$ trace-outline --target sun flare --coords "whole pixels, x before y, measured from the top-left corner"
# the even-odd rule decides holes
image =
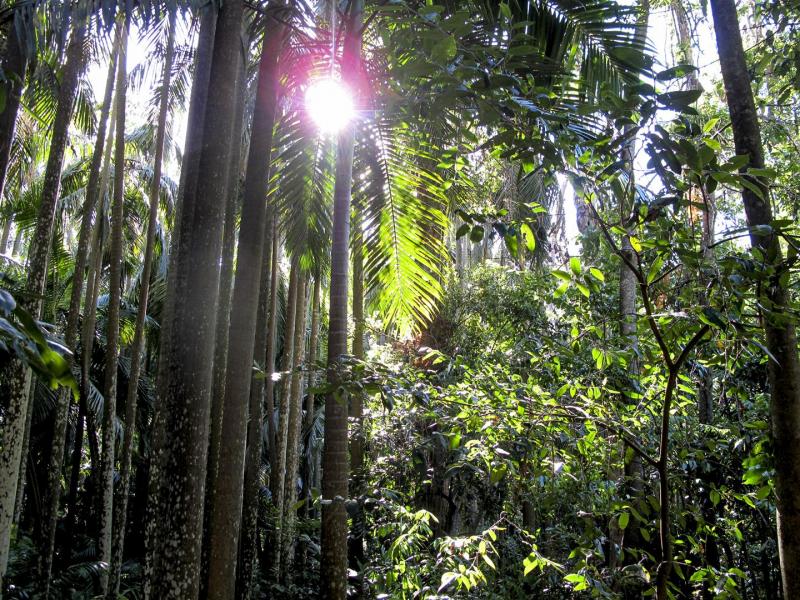
[[[305,105],[308,113],[318,128],[325,133],[337,133],[348,123],[353,119],[355,113],[352,97],[348,88],[342,82],[328,78],[311,82],[305,93]]]

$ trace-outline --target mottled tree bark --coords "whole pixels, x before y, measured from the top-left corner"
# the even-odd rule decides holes
[[[100,173],[107,131],[107,124],[111,105],[117,61],[116,57],[121,37],[121,27],[118,25],[114,47],[109,65],[99,124],[91,162],[73,272],[70,301],[64,336],[66,346],[75,352],[77,339],[80,304],[83,293],[84,277],[100,181]],[[41,544],[42,575],[47,589],[50,581],[61,490],[62,471],[65,449],[67,425],[71,396],[68,390],[62,390],[59,394],[55,412],[48,481],[42,518],[43,524]]]
[[[28,254],[27,282],[22,302],[35,318],[39,318],[46,285],[47,267],[60,191],[60,178],[79,77],[85,67],[84,44],[86,34],[84,24],[76,22],[71,35],[58,94],[58,103],[52,129],[52,135],[42,190],[38,215]],[[17,490],[25,436],[25,425],[28,414],[31,371],[19,361],[14,361],[8,370],[9,395],[3,430],[3,443],[0,449],[0,589],[7,565],[11,529]]]
[[[778,541],[784,597],[789,598],[800,597],[800,361],[798,357],[795,324],[786,314],[791,299],[781,278],[786,270],[777,233],[771,227],[768,231],[752,230],[750,237],[755,260],[771,272],[768,280],[758,285],[759,302],[765,309],[763,319],[767,347],[773,358],[768,361],[771,400],[770,405],[775,470],[775,487],[778,518]],[[764,168],[764,158],[760,129],[744,52],[734,0],[710,0],[721,70],[732,124],[736,154],[750,156],[749,164],[742,168],[742,174],[750,179],[758,191],[743,186],[741,192],[748,225],[752,227],[771,225],[773,219],[767,187],[760,178],[745,174],[748,168]]]
[[[5,100],[5,106],[0,115],[0,198],[2,198],[16,127],[16,123],[28,60],[23,40],[19,39],[19,32],[13,19],[9,22],[2,68],[5,79],[0,85],[2,96]],[[0,253],[4,253],[6,248],[5,243],[0,248]],[[8,233],[4,230],[6,244],[8,239]]]
[[[107,564],[112,563],[112,539],[114,492],[114,468],[115,464],[117,380],[119,349],[119,325],[122,290],[123,249],[125,165],[125,133],[126,111],[128,22],[127,17],[124,23],[117,61],[116,98],[116,131],[114,167],[114,189],[111,210],[110,260],[109,277],[109,298],[107,310],[106,346],[104,370],[104,405],[103,414],[101,475],[99,479],[102,492],[101,531],[98,547],[100,559]],[[109,573],[107,569],[101,572],[101,587],[104,594],[108,591]]]
[[[217,19],[217,11],[211,3],[201,10],[198,38],[195,54],[194,73],[189,108],[182,166],[169,250],[169,263],[167,277],[167,290],[175,288],[177,277],[176,267],[180,237],[180,229],[184,214],[184,198],[188,195],[193,199],[196,192],[207,99],[210,83],[211,67]],[[165,418],[162,403],[159,398],[156,403],[151,425],[151,451],[149,459],[149,479],[147,492],[148,496],[144,527],[145,547],[145,569],[143,594],[145,598],[151,598],[154,569],[158,561],[159,541],[156,531],[160,518],[158,500],[164,456]],[[160,330],[160,356],[164,356],[170,336],[170,328],[176,300],[175,294],[168,294],[164,304]],[[166,387],[168,374],[165,360],[159,360],[157,371],[157,387],[160,391]],[[189,202],[187,218],[190,222],[193,215],[193,202]]]
[[[302,417],[302,387],[303,379],[301,370],[305,347],[307,302],[306,298],[307,278],[306,274],[300,274],[295,307],[295,320],[291,374],[289,379],[290,389],[288,400],[287,452],[284,489],[283,513],[281,533],[281,566],[284,578],[289,583],[292,579],[292,566],[294,551],[294,539],[297,510],[295,506],[297,499],[297,478],[299,462],[299,452]]]
[[[154,552],[152,583],[148,592],[158,599],[194,599],[199,595],[204,497],[209,437],[210,402],[219,282],[219,264],[224,220],[223,213],[228,191],[229,172],[236,109],[234,103],[242,45],[243,0],[227,0],[220,9],[215,33],[208,94],[206,101],[203,134],[195,186],[186,186],[181,208],[177,253],[172,264],[174,275],[168,286],[168,303],[172,303],[161,358],[163,365],[159,379],[161,423],[156,425],[157,443],[162,445],[159,492],[150,499],[155,503],[153,514],[157,521],[159,546]],[[179,302],[190,303],[177,309]]]
[[[127,511],[133,448],[133,439],[136,426],[139,381],[141,372],[141,361],[145,340],[145,329],[158,213],[165,139],[169,106],[169,93],[175,44],[175,28],[176,14],[174,9],[169,12],[169,30],[162,77],[161,94],[155,140],[155,153],[153,161],[153,179],[149,192],[149,211],[143,260],[133,341],[130,350],[130,373],[126,400],[123,443],[120,461],[120,477],[118,494],[114,509],[113,544],[110,566],[110,583],[108,587],[108,600],[114,600],[118,596],[127,520]]]

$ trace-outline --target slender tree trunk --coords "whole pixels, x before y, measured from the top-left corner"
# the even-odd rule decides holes
[[[277,437],[276,424],[274,418],[275,405],[274,398],[274,378],[277,340],[278,308],[278,294],[280,275],[280,250],[277,223],[278,219],[277,214],[273,214],[272,221],[272,260],[270,282],[269,316],[267,331],[267,343],[265,365],[265,408],[267,427],[267,442],[270,465],[270,488],[273,492],[273,503],[277,479]]]
[[[353,356],[359,360],[365,359],[364,340],[365,329],[364,310],[363,235],[362,231],[363,225],[361,206],[356,204],[353,214],[352,251],[353,273],[353,296],[352,300],[354,328],[352,347]],[[353,428],[350,437],[350,454],[352,485],[352,493],[357,499],[363,491],[364,469],[364,453],[365,441],[363,425],[363,406],[364,394],[355,393],[350,396],[350,415]],[[359,572],[366,559],[364,551],[364,535],[365,527],[363,507],[359,502],[353,515],[351,532],[348,545],[349,569]],[[365,595],[360,577],[356,593],[359,598]]]
[[[100,173],[112,96],[117,61],[116,57],[121,39],[121,26],[118,24],[114,48],[109,65],[104,96],[96,140],[89,174],[73,274],[69,308],[64,336],[67,347],[76,352],[80,305],[83,289],[84,277],[95,209],[100,181]],[[50,581],[60,498],[67,426],[71,396],[68,390],[62,390],[59,394],[55,412],[47,490],[45,494],[43,517],[43,530],[41,552],[43,565],[42,576],[45,582],[47,595]]]
[[[102,202],[92,233],[91,254],[88,260],[89,267],[84,302],[84,315],[81,336],[82,341],[81,372],[79,387],[80,404],[87,406],[85,417],[93,473],[97,473],[97,454],[95,450],[94,427],[89,425],[95,421],[88,409],[91,382],[90,373],[96,326],[97,304],[102,276],[103,247],[105,235],[106,212],[105,200],[109,184],[113,144],[111,143],[115,136],[116,103],[112,111],[105,149],[100,187],[98,195]],[[79,474],[82,445],[77,442],[73,452],[72,479],[75,483],[75,488],[71,487],[68,502],[64,557],[68,561],[71,557],[71,553],[76,516],[75,511],[77,496],[77,482]]]
[[[117,380],[119,349],[119,326],[122,289],[123,233],[124,223],[125,146],[128,22],[127,16],[123,24],[122,39],[119,47],[116,88],[116,130],[114,172],[114,192],[111,211],[110,263],[109,278],[109,300],[107,310],[106,348],[105,357],[103,427],[102,446],[102,475],[100,479],[102,494],[101,534],[98,547],[101,560],[108,564],[112,564],[112,539],[114,492],[114,467],[115,463]],[[101,573],[101,586],[103,593],[108,593],[109,569]]]
[[[308,431],[312,427],[315,415],[315,398],[314,387],[316,383],[316,373],[318,358],[318,346],[320,323],[320,310],[321,278],[318,272],[314,278],[314,285],[312,296],[311,321],[308,350],[306,361],[308,373],[307,378],[307,390],[304,421],[304,428]],[[307,516],[311,516],[311,493],[312,485],[311,478],[313,454],[309,454],[305,475],[303,479],[303,486],[304,512]]]
[[[231,559],[237,555],[242,517],[242,498],[248,411],[259,296],[266,229],[266,203],[278,90],[277,61],[283,36],[282,27],[274,24],[268,27],[263,46],[255,104],[246,175],[232,304],[237,308],[230,315],[228,339],[237,343],[228,347],[222,421],[222,436],[227,442],[219,447],[219,460],[212,501],[208,598],[229,598],[235,593],[236,561]]]
[[[300,273],[299,260],[298,256],[293,256],[291,261],[290,278],[286,306],[286,316],[284,321],[283,344],[283,354],[281,368],[282,381],[281,398],[279,408],[279,421],[277,435],[277,470],[271,483],[276,512],[276,521],[275,538],[273,542],[274,562],[274,570],[277,580],[280,581],[282,572],[280,546],[282,536],[284,509],[286,469],[290,397],[291,391],[291,374],[294,356],[294,332]]]
[[[196,190],[190,190],[188,185],[182,202],[177,253],[173,263],[175,275],[167,292],[174,306],[169,315],[168,333],[161,356],[164,365],[160,385],[162,424],[156,424],[158,443],[163,444],[159,492],[151,501],[156,502],[154,515],[158,516],[158,538],[163,541],[156,550],[151,594],[158,599],[177,599],[196,598],[199,594],[204,497],[207,460],[217,301],[219,294],[219,265],[223,228],[223,207],[227,197],[236,108],[230,98],[235,98],[242,47],[243,0],[228,0],[221,6],[215,34],[209,89],[214,90],[207,97]],[[176,310],[178,301],[194,303],[190,309]]]
[[[28,60],[24,46],[24,41],[19,38],[19,31],[13,19],[9,22],[7,34],[5,53],[2,68],[5,79],[0,86],[0,93],[5,100],[5,106],[0,116],[0,198],[2,198],[5,187],[5,183],[11,150],[15,135],[16,123]],[[5,252],[8,235],[6,228],[4,238],[5,242],[0,248],[0,254]]]
[[[304,357],[306,326],[307,303],[306,299],[307,277],[301,274],[298,279],[298,285],[295,309],[295,321],[293,347],[293,356],[290,379],[290,389],[288,406],[287,451],[284,490],[283,513],[281,533],[281,551],[282,557],[280,561],[285,581],[289,583],[292,579],[292,564],[294,548],[294,529],[297,513],[295,506],[297,499],[297,488],[296,484],[299,462],[299,451],[302,415],[302,373],[300,369]]]
[[[182,167],[168,258],[167,290],[175,289],[177,277],[177,261],[181,224],[184,218],[184,197],[194,198],[196,192],[208,92],[210,88],[211,67],[217,19],[217,10],[211,2],[202,9],[195,57],[194,76],[190,100]],[[151,597],[155,565],[158,561],[159,544],[160,540],[156,532],[160,521],[159,493],[162,483],[161,475],[164,457],[166,419],[163,409],[163,403],[159,396],[156,403],[151,425],[152,437],[149,461],[149,476],[144,530],[145,544],[145,566],[143,594],[146,599]],[[170,329],[176,299],[174,294],[168,294],[164,302],[160,331],[160,356],[164,356],[170,336]],[[168,373],[165,360],[159,360],[157,371],[157,389],[162,390],[166,388]],[[187,220],[191,221],[193,205],[190,201]]]
[[[254,372],[251,383],[244,480],[244,492],[242,513],[243,525],[237,579],[236,598],[248,599],[252,597],[259,542],[258,527],[258,514],[260,506],[261,467],[263,444],[264,408],[265,379]],[[268,315],[270,306],[274,241],[270,238],[264,249],[263,269],[260,292],[254,349],[255,361],[265,363],[268,341]],[[266,226],[266,235],[271,236],[273,232],[273,217],[269,216]],[[268,369],[264,363],[264,373]]]
[[[2,233],[0,236],[0,254],[5,254],[7,249],[9,240],[12,223],[13,219],[9,216],[3,225]]]
[[[348,478],[349,474],[347,400],[339,393],[329,393],[325,403],[325,440],[323,456],[321,542],[321,595],[324,600],[345,600],[347,587],[347,514],[345,504],[348,498]],[[350,209],[354,142],[354,124],[348,124],[340,135],[337,146],[336,173],[334,196],[328,348],[328,381],[335,385],[339,378],[340,363],[347,350],[348,257]],[[357,84],[360,74],[362,0],[353,0],[350,6],[343,56],[343,72],[347,82]]]
[[[169,108],[169,93],[175,42],[175,26],[176,14],[174,9],[169,12],[169,31],[162,79],[161,94],[156,133],[153,179],[150,190],[148,221],[138,300],[138,307],[133,340],[130,352],[130,372],[126,402],[123,443],[120,461],[120,472],[119,491],[115,508],[113,546],[110,567],[110,583],[108,589],[109,600],[114,600],[119,593],[120,573],[123,556],[127,519],[127,512],[133,445],[133,438],[136,428],[136,420],[139,382],[141,370],[141,356],[144,348],[146,319],[159,203],[164,146]]]
[[[27,281],[23,303],[36,319],[40,316],[46,281],[47,266],[60,190],[60,178],[79,77],[83,71],[85,62],[84,50],[85,28],[82,23],[75,23],[73,29],[63,69],[47,164],[45,172],[38,216],[28,255]],[[31,371],[19,361],[14,361],[8,370],[9,393],[8,407],[4,416],[3,445],[0,449],[0,590],[7,565],[12,523],[24,443],[31,378]]]
[[[774,270],[768,281],[761,283],[758,292],[760,304],[766,308],[763,317],[767,348],[774,359],[768,362],[771,399],[770,406],[772,429],[778,521],[778,542],[784,598],[800,598],[800,361],[798,357],[795,324],[785,316],[789,305],[789,295],[782,280],[785,268],[778,235],[771,229],[767,232],[751,231],[751,244],[757,261]],[[759,124],[741,38],[735,0],[710,0],[721,69],[733,130],[736,154],[750,156],[750,163],[741,169],[744,174],[748,168],[764,168],[764,158]],[[771,224],[773,218],[766,185],[757,177],[748,176],[759,192],[743,186],[742,197],[748,225],[752,227]]]

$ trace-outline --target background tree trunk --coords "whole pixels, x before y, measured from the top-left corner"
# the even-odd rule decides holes
[[[122,278],[125,178],[125,139],[127,70],[128,18],[124,22],[117,63],[116,102],[116,133],[114,171],[114,191],[111,212],[110,264],[105,359],[102,452],[102,474],[99,479],[102,493],[101,533],[98,546],[101,560],[107,564],[112,563],[112,542],[116,432],[116,419],[117,381],[119,350],[119,326],[122,289]],[[109,570],[101,572],[101,586],[104,594],[108,592]],[[111,597],[116,597],[112,590]]]
[[[148,221],[146,231],[145,251],[143,259],[134,336],[130,352],[130,372],[125,411],[124,433],[120,469],[119,491],[115,508],[113,550],[109,569],[111,578],[108,590],[109,598],[113,600],[119,594],[120,573],[123,557],[127,519],[127,512],[133,445],[133,438],[136,428],[139,380],[141,371],[141,356],[144,348],[146,320],[159,204],[164,146],[169,108],[169,93],[175,42],[175,28],[176,14],[174,9],[169,12],[168,37],[162,79],[161,93],[155,143],[155,153],[153,165],[153,179],[150,190]]]
[[[258,517],[260,503],[261,469],[263,445],[265,378],[254,372],[251,381],[243,493],[242,530],[237,578],[236,597],[246,599],[252,598],[259,544]],[[268,324],[271,295],[274,239],[270,238],[273,234],[273,216],[269,214],[266,225],[266,234],[268,238],[265,244],[263,264],[254,349],[255,361],[263,361],[263,373],[267,372],[265,361],[267,353],[268,339]]]
[[[9,20],[6,38],[6,44],[2,68],[5,79],[0,85],[2,96],[5,100],[5,106],[0,115],[0,199],[3,195],[12,145],[15,137],[16,123],[28,60],[27,54],[24,47],[24,40],[19,38],[19,31],[13,18]],[[0,253],[4,253],[7,246],[3,245],[0,248]],[[8,238],[7,233],[5,237],[6,243]]]
[[[283,337],[283,353],[281,367],[282,383],[277,436],[277,469],[274,475],[274,483],[271,476],[271,484],[276,512],[276,521],[275,538],[273,543],[275,555],[274,560],[274,570],[276,579],[280,581],[282,571],[280,545],[283,527],[288,433],[290,396],[291,392],[291,374],[294,352],[294,335],[296,308],[299,296],[298,292],[300,273],[299,260],[298,256],[292,256],[289,285],[287,298]]]
[[[295,320],[291,374],[289,378],[290,388],[288,408],[287,451],[284,490],[285,497],[283,503],[284,511],[281,532],[281,562],[284,579],[289,583],[292,578],[292,567],[294,547],[294,529],[297,513],[296,503],[297,499],[297,479],[299,460],[299,451],[302,416],[302,386],[303,378],[300,370],[305,353],[307,299],[306,301],[307,276],[299,274],[295,313]]]
[[[72,279],[70,301],[65,330],[65,343],[68,348],[76,353],[76,347],[80,309],[80,302],[83,295],[84,277],[100,181],[100,173],[107,132],[107,125],[112,99],[118,52],[121,39],[121,26],[118,25],[106,80],[106,84],[100,118],[89,174]],[[47,589],[50,581],[61,490],[62,471],[65,449],[67,425],[71,396],[68,390],[62,390],[59,394],[55,412],[48,479],[48,487],[45,493],[44,509],[42,517],[43,524],[41,553],[43,566],[42,575]]]
[[[52,134],[36,226],[28,253],[27,279],[23,304],[35,318],[39,318],[45,290],[48,258],[52,242],[53,226],[59,198],[61,173],[79,77],[85,67],[84,44],[86,34],[84,23],[74,23],[58,94],[58,103],[52,129]],[[19,478],[23,447],[25,443],[30,391],[31,373],[20,361],[14,361],[8,370],[9,394],[3,432],[4,442],[0,452],[0,590],[7,565],[12,522]]]

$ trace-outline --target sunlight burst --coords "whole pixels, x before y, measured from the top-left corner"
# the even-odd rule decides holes
[[[342,82],[328,78],[311,82],[305,93],[305,101],[306,109],[318,128],[325,133],[336,133],[353,119],[355,112],[352,97],[348,88]]]

